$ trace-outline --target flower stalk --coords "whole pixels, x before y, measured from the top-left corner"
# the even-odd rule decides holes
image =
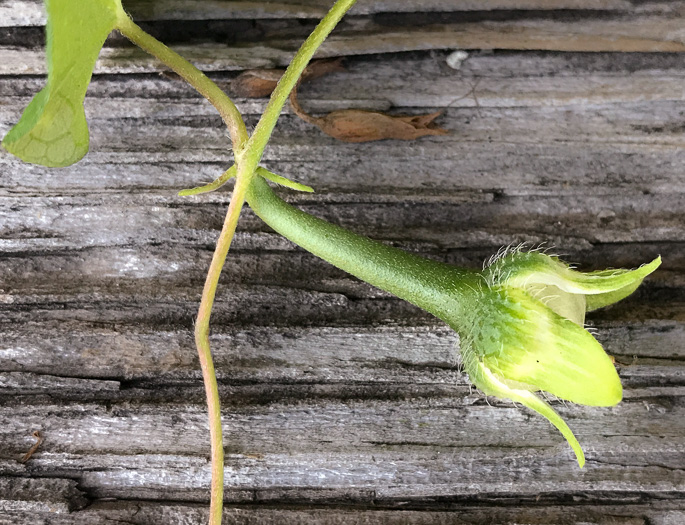
[[[642,281],[660,265],[660,258],[635,270],[613,270],[585,273],[577,272],[556,258],[541,253],[516,250],[502,254],[481,272],[456,267],[414,255],[361,236],[298,210],[280,199],[261,177],[255,177],[245,197],[254,212],[275,230],[303,248],[355,276],[414,304],[443,320],[460,335],[462,359],[471,381],[486,394],[517,401],[547,418],[566,437],[582,469],[585,462],[584,453],[572,431],[551,406],[536,395],[536,391],[545,391],[566,400],[591,406],[613,406],[622,400],[622,389],[619,377],[610,358],[591,334],[583,328],[585,312],[618,301],[633,292]]]

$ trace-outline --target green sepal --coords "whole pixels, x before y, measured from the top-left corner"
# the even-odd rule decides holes
[[[592,406],[614,406],[622,400],[622,386],[614,365],[600,344],[589,332],[577,324],[557,314],[540,301],[536,300],[520,289],[507,289],[499,293],[506,298],[501,300],[500,305],[507,305],[492,314],[502,316],[496,325],[500,328],[499,341],[505,345],[500,351],[487,353],[484,357],[485,364],[494,373],[517,385],[528,385],[535,390],[543,390],[563,399],[580,404]]]
[[[2,143],[5,149],[26,162],[52,167],[68,166],[80,160],[88,151],[89,136],[83,104],[86,92],[98,54],[108,34],[115,28],[118,18],[123,12],[119,0],[46,0],[47,18],[47,49],[48,75],[46,87],[38,93],[24,111],[20,120],[5,136]]]
[[[613,304],[623,299],[635,291],[646,277],[657,269],[662,262],[659,256],[651,262],[633,270],[621,269],[614,269],[591,272],[580,272],[573,269],[558,259],[539,252],[521,252],[517,251],[498,260],[488,270],[491,279],[508,286],[527,288],[541,285],[554,286],[566,293],[584,295],[586,303],[586,311],[590,311]]]
[[[563,418],[557,414],[551,406],[527,389],[515,388],[504,383],[494,374],[472,353],[462,350],[464,354],[464,366],[471,380],[483,393],[503,399],[509,399],[518,402],[542,415],[560,431],[571,447],[576,456],[580,468],[584,468],[585,458],[582,448],[577,439]]]
[[[633,270],[609,270],[594,272],[587,274],[580,274],[587,277],[589,282],[592,278],[596,282],[601,279],[605,283],[612,283],[616,287],[612,290],[603,292],[598,294],[586,295],[587,307],[587,311],[592,311],[615,303],[623,299],[633,293],[640,285],[645,278],[659,267],[661,263],[661,257],[659,256],[651,262]]]
[[[505,383],[529,390],[544,390],[560,398],[580,404],[595,406],[612,406],[621,401],[622,389],[619,377],[611,360],[602,347],[590,333],[580,326],[556,313],[541,301],[519,288],[502,287],[485,291],[480,298],[480,303],[473,311],[470,325],[466,327],[468,345],[483,361],[486,366]]]

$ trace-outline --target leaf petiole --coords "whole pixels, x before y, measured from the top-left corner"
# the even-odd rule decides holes
[[[194,88],[215,107],[226,124],[233,144],[233,150],[237,153],[243,149],[248,139],[248,135],[245,124],[239,111],[231,99],[211,80],[201,71],[184,58],[144,31],[121,9],[117,17],[116,29],[135,44],[161,61],[168,66]]]

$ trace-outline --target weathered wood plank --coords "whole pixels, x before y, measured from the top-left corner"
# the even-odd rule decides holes
[[[357,225],[357,231],[378,238],[405,242],[423,233],[423,240],[444,248],[458,248],[476,245],[496,246],[517,241],[547,242],[559,247],[562,239],[572,248],[574,239],[584,240],[586,248],[588,243],[683,242],[684,233],[680,216],[671,210],[683,209],[683,193],[654,195],[642,202],[636,202],[636,194],[631,195],[511,196],[500,198],[492,203],[411,202],[411,209],[398,201],[369,206],[340,203],[303,202],[300,208],[345,226]],[[222,203],[199,206],[179,203],[180,198],[148,193],[131,196],[102,195],[99,199],[80,197],[2,198],[3,249],[10,252],[40,249],[53,251],[81,247],[120,246],[165,242],[206,246],[214,240],[221,223]],[[136,276],[136,253],[123,251],[112,271]],[[246,213],[242,228],[263,231],[265,227],[251,214]],[[182,273],[184,265],[179,268],[170,267],[167,272]],[[454,225],[468,222],[468,228],[457,230]],[[390,229],[386,226],[391,215],[396,218]],[[86,273],[98,270],[83,268]]]
[[[8,515],[15,511],[27,511],[32,514],[47,513],[67,513],[82,507],[86,504],[87,500],[83,497],[83,493],[76,488],[76,482],[64,479],[10,478],[0,476],[0,513]],[[5,518],[0,514],[0,523]]]
[[[561,193],[567,196],[610,193],[604,184],[611,184],[634,194],[660,194],[683,191],[682,173],[685,163],[683,149],[677,145],[652,146],[633,143],[594,144],[590,142],[537,144],[464,142],[455,137],[442,141],[425,141],[420,148],[422,164],[408,170],[411,150],[396,144],[387,147],[371,144],[356,148],[344,145],[338,146],[315,129],[304,130],[317,145],[308,150],[304,137],[299,145],[280,131],[265,155],[265,166],[276,172],[314,187],[317,193],[314,201],[350,201],[353,195],[368,199],[367,191],[374,189],[384,193],[376,199],[392,202],[412,191],[414,181],[419,175],[424,181],[414,194],[415,201],[474,202],[492,200],[499,195],[530,197]],[[121,189],[160,192],[157,204],[164,206],[187,206],[190,214],[193,205],[198,213],[204,207],[227,202],[226,189],[217,196],[180,200],[174,196],[181,189],[208,183],[221,174],[232,162],[231,154],[217,142],[217,148],[211,147],[212,137],[206,137],[203,150],[190,147],[201,142],[204,134],[193,130],[176,128],[170,138],[180,147],[156,152],[144,151],[133,137],[124,141],[138,146],[138,152],[107,151],[106,137],[102,134],[93,141],[93,150],[81,164],[57,173],[38,167],[26,167],[24,171],[17,171],[18,161],[5,157],[1,158],[5,194],[17,195],[66,191],[93,195],[91,202],[96,203],[101,197],[97,193]],[[156,128],[149,127],[137,138],[142,139]],[[189,137],[192,132],[196,138],[190,146],[183,137]],[[23,222],[37,222],[39,218],[33,216]],[[374,177],[359,178],[368,173]]]
[[[390,102],[397,107],[443,105],[428,102],[432,97],[449,102],[454,107],[473,107],[475,102],[468,92],[476,81],[475,92],[482,107],[562,105],[663,100],[677,100],[682,95],[675,82],[685,76],[685,59],[682,54],[626,53],[605,53],[575,54],[547,52],[512,52],[476,52],[468,54],[457,71],[447,66],[448,53],[437,52],[349,58],[345,60],[346,71],[332,74],[300,87],[305,102],[331,105],[357,101]],[[151,74],[130,76],[95,76],[88,90],[87,102],[97,98],[102,105],[111,99],[155,99],[156,107],[172,116],[179,114],[163,104],[169,99],[179,102],[192,99],[200,112],[199,96],[182,81],[168,76]],[[7,106],[19,103],[14,97],[30,97],[43,87],[45,79],[29,76],[14,78],[0,77],[0,96],[8,97]],[[262,112],[265,101],[236,98],[242,110],[250,114]],[[121,111],[122,115],[134,116],[148,114],[153,110],[141,105],[134,114],[130,103],[121,110],[111,104],[103,106],[109,111]],[[210,73],[211,77],[229,92],[233,73]],[[99,109],[93,105],[88,107],[91,112]]]
[[[510,10],[593,10],[615,12],[633,12],[667,14],[679,12],[682,2],[673,1],[665,3],[644,3],[627,0],[422,0],[397,0],[390,2],[379,0],[369,0],[358,3],[351,12],[352,16],[394,12],[444,12]],[[124,0],[124,5],[133,17],[140,20],[214,20],[221,19],[320,18],[325,14],[327,6],[319,0],[290,0],[245,2],[241,1],[216,1],[194,0],[158,2],[151,0]],[[0,27],[44,25],[45,18],[41,0],[4,0],[0,7]]]
[[[345,523],[372,523],[384,525],[423,525],[428,524],[443,525],[462,524],[485,525],[492,523],[511,525],[519,523],[562,523],[570,525],[583,525],[589,522],[604,525],[619,522],[626,525],[640,525],[646,522],[662,525],[679,525],[683,512],[676,507],[639,505],[605,506],[590,505],[578,508],[537,506],[534,513],[527,507],[510,507],[506,509],[477,506],[462,506],[458,513],[451,511],[392,510],[316,509],[274,509],[257,507],[249,509],[229,506],[224,513],[224,522],[230,524],[286,525],[306,523],[314,523],[318,525],[339,525]],[[18,523],[32,523],[40,525],[112,525],[118,523],[145,525],[162,522],[171,525],[190,525],[207,521],[208,512],[200,505],[162,504],[146,501],[139,501],[125,506],[118,502],[97,504],[74,515],[56,515],[12,512],[0,517],[2,525],[14,525]]]
[[[570,451],[548,423],[501,402],[494,406],[472,406],[476,398],[467,391],[459,397],[391,401],[357,400],[271,404],[234,409],[224,417],[229,455],[226,468],[228,498],[235,501],[275,499],[294,502],[310,498],[334,501],[340,498],[368,503],[368,489],[372,489],[374,502],[391,504],[398,500],[443,497],[479,498],[487,502],[510,496],[531,500],[553,487],[555,493],[584,491],[588,501],[601,501],[609,494],[640,492],[651,497],[684,490],[682,405],[672,393],[665,399],[626,401],[616,408],[558,407],[585,444],[590,462],[582,472],[570,460]],[[97,497],[146,498],[203,502],[209,478],[204,407],[183,402],[179,405],[82,404],[54,405],[43,403],[0,408],[2,442],[6,443],[0,464],[3,475],[25,473],[74,476],[84,490]],[[42,447],[25,467],[11,459],[26,445],[23,436],[38,427],[46,437]],[[531,467],[541,474],[521,485],[520,481]],[[602,415],[602,425],[599,429],[593,421]],[[506,442],[507,450],[495,451]]]
[[[387,380],[405,384],[465,384],[463,376],[457,374],[459,360],[456,335],[436,321],[423,322],[421,327],[414,318],[414,325],[400,328],[387,322],[381,325],[268,328],[257,326],[239,328],[217,324],[212,334],[218,372],[225,381],[291,381],[374,382]],[[149,317],[144,308],[138,308],[138,325],[107,325],[99,321],[57,320],[45,319],[28,324],[19,322],[2,326],[1,370],[77,377],[126,380],[167,380],[199,377],[190,328],[162,329],[149,324]],[[609,352],[618,359],[625,379],[635,378],[635,386],[640,386],[651,377],[676,385],[684,372],[674,364],[685,355],[682,319],[677,321],[653,319],[640,322],[615,321],[611,322],[595,321],[600,340]],[[83,389],[116,393],[115,383],[85,381]],[[66,385],[73,389],[81,388],[77,380],[72,387],[65,377]],[[44,390],[37,381],[31,388]],[[5,315],[6,322],[11,322],[13,316]]]
[[[85,392],[109,395],[119,390],[119,383],[115,381],[98,381],[87,379],[80,379],[73,377],[62,377],[20,372],[10,372],[8,373],[0,373],[0,395],[26,395],[64,393],[80,393]]]
[[[619,17],[614,19],[590,18],[581,24],[545,19],[506,21],[488,21],[468,23],[429,24],[416,28],[414,24],[395,27],[376,23],[370,19],[363,19],[333,33],[316,54],[320,57],[349,56],[416,51],[462,49],[491,49],[605,52],[613,51],[632,52],[685,52],[682,32],[683,18],[678,16],[653,16],[642,19]],[[265,37],[258,43],[219,44],[210,42],[199,45],[177,45],[172,47],[204,71],[220,71],[262,67],[281,67],[286,65],[306,34],[296,38]],[[169,69],[137,48],[103,48],[95,73],[137,73],[163,71]],[[46,70],[43,50],[3,45],[0,49],[0,75],[44,74]]]
[[[51,250],[49,246],[34,244],[34,249],[3,256],[0,274],[3,284],[0,302],[6,310],[37,306],[44,302],[58,302],[61,298],[77,305],[82,299],[81,290],[88,287],[98,291],[97,301],[127,302],[138,293],[141,300],[154,301],[165,295],[172,301],[193,301],[199,292],[194,288],[203,283],[204,271],[209,263],[211,252],[204,243],[162,244],[144,239],[140,243],[123,246],[115,243],[104,247],[85,249],[70,247]],[[345,294],[350,300],[365,299],[388,300],[389,296],[348,276],[326,263],[290,246],[274,247],[270,240],[279,241],[277,237],[267,236],[263,242],[261,236],[239,235],[232,260],[227,263],[224,284],[235,288],[235,300],[251,288],[260,295],[267,293],[263,287],[281,287],[282,293],[298,294],[304,291]],[[684,243],[634,243],[600,245],[580,242],[561,238],[566,258],[582,263],[583,268],[594,269],[614,264],[630,267],[661,254],[665,261],[661,272],[649,280],[643,299],[649,300],[648,289],[656,302],[662,299],[659,294],[680,289],[684,285],[680,274],[685,266]],[[493,233],[493,244],[488,246],[484,235],[458,247],[438,247],[434,244],[393,241],[393,244],[442,261],[476,269],[501,247]],[[525,238],[525,233],[516,235]]]
[[[578,471],[565,442],[547,422],[510,403],[489,401],[470,389],[460,366],[457,336],[433,318],[293,248],[246,211],[219,292],[212,334],[227,435],[227,523],[612,523],[680,525],[685,516],[684,386],[685,264],[682,107],[685,54],[474,52],[454,70],[446,62],[452,49],[682,50],[682,2],[630,2],[626,0],[402,1],[361,2],[323,53],[346,55],[349,70],[301,87],[302,104],[314,113],[350,106],[413,114],[445,107],[440,124],[452,130],[451,136],[408,143],[341,145],[290,115],[283,116],[264,161],[269,168],[315,186],[314,196],[283,192],[292,203],[342,225],[441,260],[474,267],[504,243],[551,241],[582,267],[633,266],[662,253],[665,265],[633,298],[589,318],[607,352],[614,357],[625,388],[625,401],[610,409],[556,405],[585,445],[589,466]],[[94,149],[85,161],[55,172],[25,165],[0,153],[0,519],[1,524],[199,523],[205,520],[209,478],[207,422],[192,329],[202,281],[229,197],[229,191],[188,199],[176,198],[175,190],[211,180],[232,161],[227,139],[212,109],[154,62],[113,42],[104,52],[87,99]],[[315,0],[275,2],[146,2],[137,14],[164,37],[180,27],[162,20],[224,18],[205,37],[212,41],[244,20],[259,19],[264,40],[200,45],[187,41],[204,23],[198,22],[172,41],[227,89],[240,68],[284,65],[323,7]],[[6,131],[44,81],[40,37],[38,2],[16,0],[0,4],[0,135]],[[251,127],[265,101],[238,99]],[[32,431],[41,429],[46,439],[27,464],[18,461],[34,442]]]
[[[521,53],[471,54],[462,63],[458,72],[447,66],[447,54],[436,53],[429,57],[424,54],[378,59],[349,59],[347,71],[333,74],[301,88],[301,99],[314,111],[329,111],[352,105],[372,104],[371,108],[456,107],[504,108],[522,107],[575,106],[583,104],[618,104],[651,101],[681,100],[683,96],[682,80],[685,75],[685,62],[680,55],[666,55],[642,54],[626,59],[614,54],[602,54],[580,68],[576,59],[557,54],[539,54],[534,60]],[[93,118],[166,118],[192,114],[212,115],[214,111],[180,81],[150,75],[146,78],[114,77],[95,78],[89,89],[86,108]],[[9,98],[2,109],[2,118],[25,107],[26,99],[40,89],[44,81],[31,77],[0,79],[0,95]],[[242,113],[259,114],[263,111],[266,101],[236,98]],[[619,61],[621,66],[634,68],[629,81],[617,71],[597,71],[612,59]],[[230,79],[215,74],[218,83],[230,91]],[[141,99],[157,98],[155,105],[141,106]],[[341,80],[345,80],[346,88],[341,87]]]
[[[431,110],[454,103],[440,121],[453,135],[416,142],[422,161],[420,166],[421,192],[439,194],[470,189],[510,193],[595,193],[606,185],[655,193],[681,191],[685,164],[678,118],[685,66],[681,58],[642,56],[612,66],[636,69],[628,83],[618,72],[597,73],[597,69],[608,68],[617,55],[597,57],[583,69],[575,59],[558,55],[540,57],[540,72],[535,72],[535,61],[518,55],[474,56],[466,61],[461,71],[448,70],[441,59],[414,58],[354,62],[349,73],[338,74],[303,89],[303,104],[318,112],[350,105],[372,107],[405,106],[405,111]],[[23,165],[6,155],[0,156],[0,164],[6,163],[1,184],[12,191],[113,189],[182,188],[213,179],[230,161],[227,138],[211,108],[197,101],[171,81],[144,78],[131,98],[122,97],[136,82],[127,78],[95,81],[86,105],[92,121],[93,151],[82,163],[59,173]],[[312,185],[320,192],[352,192],[361,186],[394,193],[416,192],[416,172],[405,169],[413,150],[394,142],[352,146],[340,144],[321,134],[316,128],[287,116],[282,118],[265,159],[271,169]],[[40,87],[34,79],[25,84],[5,81],[0,87],[8,102],[0,107],[0,131],[4,131],[17,119],[28,98],[14,98],[14,94],[30,94]],[[239,101],[240,108],[251,113],[263,109],[264,103]],[[455,101],[475,83],[480,110],[471,96]],[[533,129],[525,129],[529,118],[537,122]],[[346,94],[341,86],[353,85]],[[414,72],[398,76],[404,69]]]
[[[572,506],[564,505],[514,505],[503,508],[472,504],[458,505],[446,501],[441,504],[442,510],[422,510],[408,502],[404,510],[352,508],[348,505],[337,508],[270,508],[268,504],[253,505],[249,508],[229,505],[224,512],[224,522],[230,524],[253,525],[298,525],[305,523],[320,525],[366,524],[393,525],[489,525],[493,523],[501,525],[562,523],[566,525],[583,525],[590,523],[601,525],[642,525],[646,523],[657,525],[680,525],[685,517],[685,509],[676,502],[662,501],[649,504],[593,505]],[[202,505],[180,504],[138,501],[129,503],[119,502],[103,502],[92,505],[76,514],[68,515],[55,515],[12,512],[0,518],[1,525],[13,525],[24,522],[40,525],[113,525],[119,523],[138,525],[148,525],[154,523],[164,523],[168,525],[193,525],[207,521],[208,512]]]
[[[551,194],[576,195],[611,192],[607,185],[633,193],[660,194],[684,191],[682,176],[685,163],[682,135],[676,130],[677,103],[665,103],[660,107],[646,105],[624,113],[623,120],[616,114],[617,127],[610,126],[612,112],[609,107],[580,110],[518,109],[483,111],[469,110],[449,110],[440,123],[453,131],[449,136],[428,139],[415,146],[392,143],[369,143],[357,147],[337,143],[312,126],[285,116],[263,158],[268,168],[314,187],[319,194],[335,193],[329,200],[372,189],[396,196],[412,191],[419,175],[423,184],[416,191],[426,199],[449,192],[462,192],[445,199],[486,201],[489,193],[525,196]],[[199,130],[192,121],[201,122],[203,117],[191,118],[190,125],[169,126],[167,121],[147,122],[110,120],[92,123],[92,151],[81,164],[56,172],[37,167],[18,168],[21,162],[6,155],[0,157],[5,191],[30,193],[60,191],[93,192],[119,189],[164,191],[167,206],[201,202],[225,202],[225,196],[183,200],[173,197],[178,190],[210,182],[232,163],[227,136],[211,123]],[[540,131],[528,133],[521,118],[533,114],[540,120]],[[418,155],[423,162],[410,171],[407,167]],[[105,197],[92,195],[93,204]],[[482,192],[472,197],[464,191]]]

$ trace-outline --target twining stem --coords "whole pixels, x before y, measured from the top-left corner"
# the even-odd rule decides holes
[[[237,168],[236,181],[230,204],[205,282],[202,298],[196,321],[195,339],[199,354],[208,356],[202,367],[210,415],[210,432],[212,443],[212,480],[209,525],[220,525],[222,517],[223,497],[223,449],[221,434],[220,410],[217,385],[212,363],[209,341],[209,323],[218,283],[236,228],[240,212],[245,201],[247,191],[254,177],[266,145],[280,113],[291,91],[317,49],[356,0],[338,0],[295,55],[284,75],[279,82],[253,134],[245,146],[236,147],[234,140],[234,152]]]
[[[222,517],[224,478],[224,455],[221,425],[221,414],[217,382],[211,355],[209,339],[209,324],[218,283],[236,228],[241,209],[245,201],[246,192],[250,183],[249,179],[244,177],[236,179],[233,193],[225,219],[206,278],[195,326],[195,340],[199,355],[204,379],[210,422],[210,438],[212,446],[212,480],[209,525],[220,525]]]
[[[204,74],[180,56],[143,31],[122,11],[118,20],[117,29],[133,42],[169,66],[215,106],[228,128],[231,136],[237,169],[233,194],[205,282],[195,328],[195,338],[202,369],[208,405],[212,451],[212,480],[209,525],[220,525],[222,517],[224,472],[223,467],[224,455],[222,439],[221,414],[217,382],[209,342],[209,322],[219,280],[236,228],[240,212],[264,150],[285,102],[314,53],[356,0],[338,0],[301,47],[278,84],[252,136],[248,141],[245,125],[239,112],[229,97]],[[228,170],[221,179],[230,175]]]
[[[264,150],[284,105],[304,70],[316,51],[348,10],[355,4],[356,0],[338,0],[302,45],[290,63],[286,71],[279,81],[271,96],[268,104],[248,142],[244,150],[245,154],[239,163],[239,171],[243,169],[251,174],[255,171],[261,159]]]
[[[215,107],[228,128],[232,143],[234,152],[240,152],[244,147],[248,138],[247,130],[241,115],[234,103],[223,91],[201,71],[181,56],[144,31],[123,12],[117,18],[117,29],[126,37],[139,47],[156,57],[185,80]]]
[[[210,495],[210,525],[220,525],[222,519],[224,480],[224,453],[221,420],[221,412],[218,388],[209,341],[209,323],[218,280],[234,235],[239,215],[244,202],[249,179],[238,178],[206,280],[196,322],[195,339],[204,382],[208,410],[211,450],[211,465],[212,473]],[[123,11],[118,18],[117,29],[134,43],[163,62],[190,84],[217,109],[228,128],[231,138],[235,155],[242,151],[248,140],[248,134],[242,117],[235,105],[225,93],[203,73],[179,55],[138,27]],[[227,178],[236,173],[236,169],[229,169],[222,178]]]

